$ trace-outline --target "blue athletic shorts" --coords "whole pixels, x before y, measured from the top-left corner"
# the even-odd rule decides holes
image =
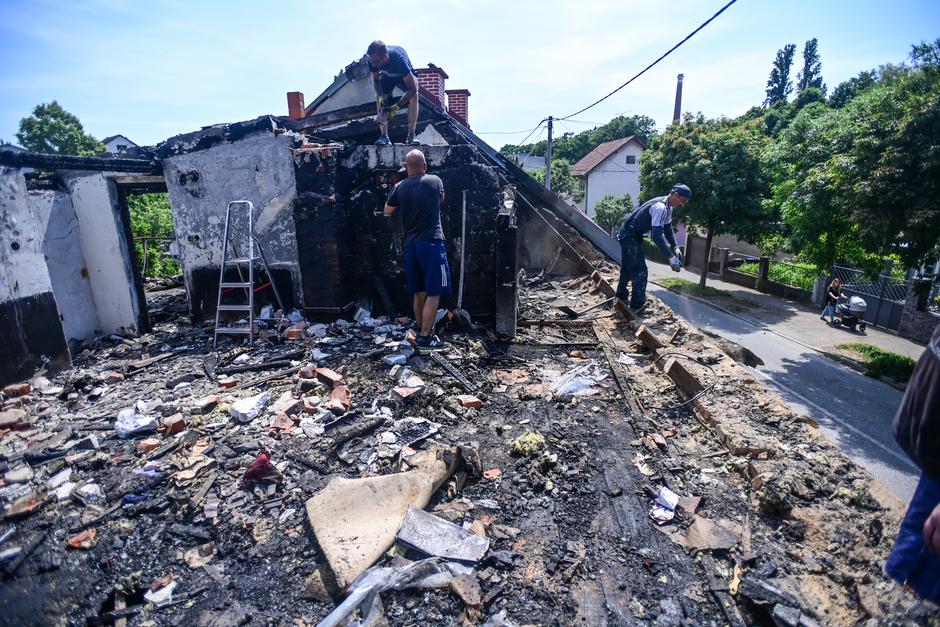
[[[885,572],[895,580],[910,587],[923,597],[935,603],[940,602],[940,556],[933,553],[926,546],[923,534],[924,523],[932,511],[940,502],[940,484],[922,474],[898,533],[894,547],[885,564]]]
[[[404,252],[404,257],[408,291],[413,294],[421,292],[426,292],[428,296],[449,295],[451,291],[450,273],[445,246],[443,240],[420,241],[406,246]]]

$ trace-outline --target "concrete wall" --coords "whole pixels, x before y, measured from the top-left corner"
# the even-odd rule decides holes
[[[111,177],[115,173],[80,172],[60,172],[71,197],[72,206],[77,219],[82,250],[98,321],[97,330],[103,334],[117,333],[135,335],[141,332],[139,321],[144,303],[140,303],[136,290],[134,272],[115,185]]]
[[[69,340],[88,340],[95,336],[98,325],[97,314],[81,242],[81,236],[77,218],[69,194],[61,190],[33,190],[29,192],[30,205],[39,222],[43,238],[42,250],[60,312],[64,333]]]
[[[300,303],[300,280],[295,232],[291,203],[296,194],[291,144],[296,137],[290,134],[275,135],[270,129],[250,133],[235,141],[218,143],[203,149],[167,157],[163,162],[184,276],[194,318],[201,321],[214,313],[222,246],[226,207],[231,200],[248,200],[254,204],[256,222],[255,229],[272,271],[281,270],[278,287],[285,299]],[[240,222],[234,225],[243,243],[247,226]],[[292,285],[285,285],[281,277],[286,277]],[[245,255],[243,244],[238,254]]]
[[[938,325],[940,325],[940,315],[928,310],[926,297],[929,292],[926,291],[922,294],[913,289],[909,289],[903,308],[899,325],[899,333],[903,336],[918,342],[927,343]]]
[[[371,73],[364,78],[347,82],[315,110],[313,114],[322,114],[376,101],[376,95],[372,82]],[[397,88],[393,92],[400,95],[404,92]]]
[[[52,370],[70,366],[70,358],[50,280],[42,252],[42,226],[30,207],[24,178],[21,171],[0,166],[0,355],[0,384],[25,379],[45,362]]]
[[[631,196],[635,206],[638,202],[641,189],[639,178],[640,171],[639,160],[644,148],[636,141],[630,141],[589,172],[586,183],[584,205],[587,215],[592,218],[595,216],[594,205],[606,195],[622,196],[628,192]],[[628,155],[634,157],[636,162],[632,164],[625,163]]]

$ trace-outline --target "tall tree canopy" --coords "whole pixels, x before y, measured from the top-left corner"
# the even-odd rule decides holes
[[[841,109],[826,109],[815,103],[803,109],[767,152],[767,168],[773,175],[771,203],[778,207],[790,230],[791,247],[822,269],[842,259],[877,271],[884,255],[898,254],[907,266],[916,265],[935,249],[940,238],[940,207],[935,199],[940,190],[940,68],[939,42],[915,49],[914,68],[890,73],[851,99]]]
[[[797,90],[798,94],[809,88],[818,88],[824,95],[826,88],[822,76],[820,56],[818,50],[818,41],[816,37],[805,42],[803,53],[803,68],[798,75]]]
[[[684,209],[674,214],[674,219],[704,231],[706,236],[706,250],[710,249],[713,237],[722,234],[730,234],[753,242],[764,232],[771,221],[761,202],[767,187],[760,158],[762,150],[768,140],[759,121],[739,123],[723,118],[710,120],[700,114],[695,117],[687,114],[682,124],[673,124],[656,137],[641,159],[641,181],[647,198],[667,193],[672,185],[680,182],[689,185],[694,194]],[[708,265],[704,263],[699,285],[705,285]]]
[[[86,133],[78,117],[65,110],[56,100],[50,103],[37,105],[30,116],[21,119],[16,137],[20,144],[28,150],[41,153],[92,156],[105,151],[104,145],[91,135]]]
[[[793,89],[792,82],[790,79],[790,72],[795,51],[795,44],[788,44],[778,51],[766,86],[766,97],[764,103],[769,106],[781,101],[785,101]]]

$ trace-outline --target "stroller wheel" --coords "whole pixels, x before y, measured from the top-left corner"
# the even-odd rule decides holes
[[[858,331],[864,333],[866,330],[866,324],[864,323],[860,323],[858,326]]]

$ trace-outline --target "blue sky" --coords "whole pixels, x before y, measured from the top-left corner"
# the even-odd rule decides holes
[[[87,131],[99,138],[119,132],[144,145],[211,124],[249,119],[265,113],[286,115],[286,91],[304,91],[309,103],[343,66],[361,55],[375,37],[406,47],[416,68],[432,61],[450,74],[446,87],[470,89],[470,125],[496,147],[526,136],[487,133],[531,129],[546,115],[565,116],[599,98],[664,52],[724,4],[724,0],[630,0],[502,2],[458,0],[375,2],[259,2],[71,0],[0,0],[0,139],[13,142],[18,122],[37,104],[55,99],[82,119]],[[940,37],[940,3],[935,0],[790,0],[739,0],[729,10],[654,69],[604,103],[559,126],[555,132],[581,131],[621,113],[650,115],[662,126],[671,119],[676,73],[685,73],[683,109],[713,115],[736,115],[761,102],[774,53],[786,43],[797,43],[797,70],[804,40],[818,37],[825,81],[831,87],[867,68],[904,61],[912,43]]]

